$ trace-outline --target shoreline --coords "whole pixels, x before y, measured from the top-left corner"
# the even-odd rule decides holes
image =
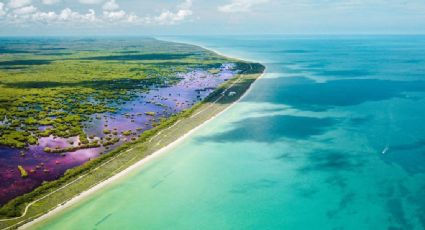
[[[76,204],[94,194],[109,185],[123,178],[146,164],[171,150],[218,116],[222,114],[239,102],[251,91],[253,86],[257,81],[259,79],[264,76],[266,70],[265,65],[263,70],[248,87],[237,100],[234,101],[227,105],[217,113],[213,113],[210,117],[194,127],[170,143],[167,144],[163,147],[146,156],[114,175],[96,184],[92,187],[78,194],[72,198],[58,205],[46,213],[42,214],[26,223],[28,219],[24,219],[12,225],[6,227],[5,229],[13,229],[11,228],[25,229],[29,228],[39,223]],[[255,61],[241,59],[237,57],[236,58],[225,55],[215,50],[200,45],[189,43],[184,43],[197,46],[215,53],[221,56],[231,59],[236,59],[252,63]],[[38,199],[28,204],[23,215],[19,217],[8,219],[13,220],[25,217],[27,209],[34,203],[38,202]],[[200,113],[208,109],[211,105],[200,106],[199,110],[195,110],[196,113]],[[244,77],[240,76],[229,86],[225,88],[223,92],[225,92],[233,86],[238,81]],[[180,120],[165,129],[168,130],[182,120]],[[122,152],[127,152],[133,150],[133,147],[132,147]],[[212,105],[223,97],[221,95]],[[158,131],[157,135],[160,135],[162,131]],[[189,118],[183,118],[184,121]],[[176,40],[171,42],[177,42]],[[74,183],[72,182],[68,184]]]
[[[155,39],[165,41],[177,43],[193,45],[199,47],[203,48],[203,49],[211,51],[217,54],[218,55],[228,58],[233,59],[243,60],[243,61],[255,63],[261,63],[261,61],[252,59],[245,57],[238,56],[233,54],[225,54],[213,48],[194,42],[188,40],[186,41],[178,40],[174,40],[167,37],[163,37],[159,36],[160,37],[154,37]]]
[[[210,118],[183,135],[173,142],[151,154],[129,167],[125,169],[117,174],[87,190],[68,201],[64,204],[59,206],[51,211],[17,228],[20,229],[28,229],[34,225],[39,223],[72,206],[78,204],[79,201],[81,201],[105,187],[123,178],[135,170],[143,166],[147,163],[164,154],[171,150],[186,139],[197,131],[228,110],[241,100],[251,91],[253,84],[265,74],[264,71],[257,79],[249,88],[239,99],[228,106],[217,114],[214,115]]]

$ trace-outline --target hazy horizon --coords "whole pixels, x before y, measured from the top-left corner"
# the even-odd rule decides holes
[[[167,0],[150,1],[122,0],[0,0],[0,36],[32,36],[36,35],[51,36],[114,36],[120,35],[131,36],[198,35],[250,35],[257,34],[266,35],[273,34],[296,35],[325,35],[370,34],[375,35],[386,34],[425,34],[425,2],[418,0],[375,0],[371,1],[361,0],[301,0],[297,1],[277,0],[219,0],[214,2],[203,0],[179,0],[175,1]]]

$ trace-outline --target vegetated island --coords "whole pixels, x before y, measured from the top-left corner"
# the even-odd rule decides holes
[[[3,154],[0,164],[9,166],[0,168],[0,200],[3,204],[0,209],[0,228],[16,228],[40,216],[125,169],[176,140],[183,135],[225,109],[240,98],[249,87],[264,72],[264,66],[258,63],[252,63],[226,57],[196,46],[146,38],[118,39],[3,39],[0,48],[0,118],[0,150]]]

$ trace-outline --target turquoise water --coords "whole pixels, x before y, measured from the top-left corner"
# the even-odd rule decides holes
[[[348,37],[296,37],[262,36],[256,37],[188,37],[172,38],[206,46],[229,55],[263,62],[267,67],[267,74],[254,85],[253,89],[242,101],[198,131],[172,150],[85,200],[39,225],[39,229],[394,229],[425,229],[425,37],[414,36]]]

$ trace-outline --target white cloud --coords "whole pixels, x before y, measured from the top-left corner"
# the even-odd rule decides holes
[[[30,0],[10,0],[8,4],[9,7],[15,9],[15,8],[19,8],[30,5],[32,1]]]
[[[116,0],[110,0],[108,1],[104,4],[102,8],[104,9],[102,10],[109,11],[115,11],[119,9],[119,5],[114,1]]]
[[[134,23],[139,22],[139,18],[135,15],[131,13],[127,14],[124,10],[120,10],[120,9],[119,5],[114,1],[116,0],[109,0],[102,6],[103,12],[103,19],[109,22],[129,22]]]
[[[27,6],[26,6],[19,8],[18,8],[13,11],[14,14],[21,15],[26,15],[31,14],[37,11],[37,8],[31,5]]]
[[[67,9],[63,9],[60,13],[51,12],[53,11],[47,12],[43,12],[39,11],[33,14],[31,19],[34,21],[41,22],[49,24],[58,23],[77,23],[94,22],[98,21],[95,11],[91,9],[85,14],[80,13],[72,10],[69,8],[65,8]]]
[[[57,21],[58,17],[58,16],[55,12],[49,11],[51,12],[37,12],[31,16],[34,21],[47,22],[52,22]]]
[[[85,4],[99,4],[105,1],[103,0],[79,0],[80,3]]]
[[[139,17],[138,16],[134,14],[131,14],[127,16],[127,22],[131,23],[135,23],[135,22],[139,21]]]
[[[42,12],[40,11],[33,14],[31,20],[41,22],[49,24],[68,23],[85,23],[89,24],[90,23],[98,25],[102,25],[113,22],[115,23],[124,22],[129,22],[134,23],[139,21],[139,19],[136,15],[132,14],[127,14],[124,10],[114,11],[104,11],[101,16],[96,15],[95,11],[91,9],[86,13],[81,13],[74,11],[69,8],[66,8],[59,13],[51,12]]]
[[[121,10],[119,11],[104,11],[103,14],[105,18],[113,21],[115,20],[119,20],[123,19],[126,15],[125,11]]]
[[[230,3],[222,6],[219,6],[218,9],[220,12],[227,13],[246,12],[250,12],[254,6],[261,4],[267,3],[269,1],[267,0],[232,0]]]
[[[42,0],[42,3],[46,5],[52,5],[57,3],[61,1],[59,0]]]
[[[0,2],[0,17],[4,16],[5,14],[6,16],[6,11],[4,5],[4,3]]]
[[[174,24],[183,20],[188,16],[192,15],[192,11],[190,10],[179,10],[176,12],[172,12],[167,10],[167,11],[162,12],[159,16],[155,17],[154,20],[155,22],[162,25],[166,25],[166,24],[170,25]]]
[[[176,24],[184,20],[193,13],[191,9],[192,5],[192,0],[186,0],[177,6],[175,10],[163,10],[159,15],[140,17],[133,13],[129,13],[121,9],[115,0],[102,1],[98,0],[78,0],[81,2],[106,2],[102,7],[103,11],[101,14],[97,15],[95,11],[91,9],[86,13],[82,13],[66,8],[60,11],[45,11],[38,9],[31,4],[31,0],[11,0],[8,5],[9,11],[6,7],[6,5],[0,2],[0,16],[6,16],[1,18],[0,23],[3,22],[12,23],[18,25],[22,25],[35,23],[52,24],[59,24],[93,26],[103,26],[113,24],[123,23],[123,25],[145,25],[149,24],[164,25],[169,25]],[[45,4],[53,4],[58,2],[61,0],[40,0]]]
[[[62,21],[82,22],[89,21],[87,22],[92,22],[96,21],[96,15],[94,10],[90,9],[87,14],[81,14],[77,12],[73,11],[69,8],[65,8],[67,9],[62,10],[60,14],[58,15],[58,19]]]
[[[177,7],[178,8],[176,12],[171,12],[173,11],[167,10],[163,11],[160,15],[148,20],[149,21],[162,25],[171,25],[175,24],[184,20],[189,16],[193,14],[192,10],[191,9],[192,5],[192,1],[190,0],[185,0],[184,2]]]

